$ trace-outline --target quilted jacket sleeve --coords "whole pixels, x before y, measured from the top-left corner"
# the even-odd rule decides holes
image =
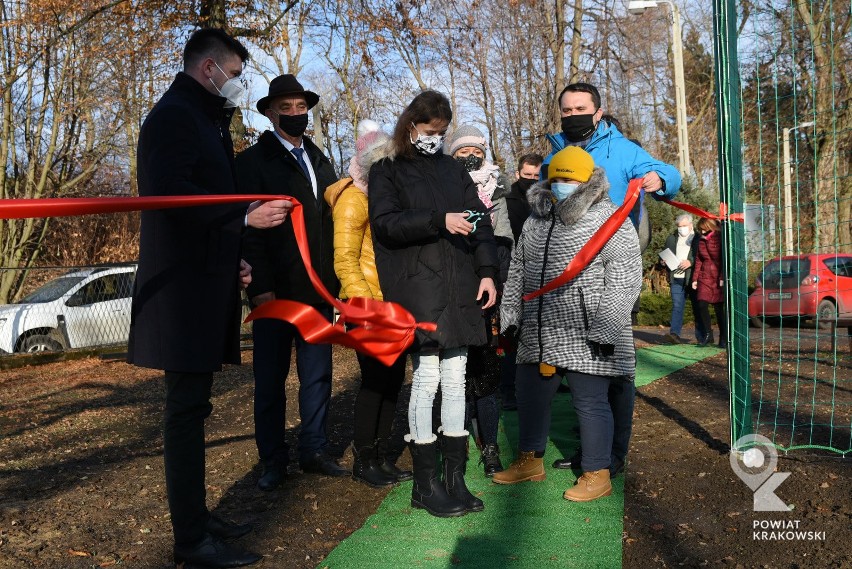
[[[508,278],[504,286],[500,307],[500,316],[501,332],[505,331],[511,325],[521,328],[523,303],[522,298],[525,286],[524,281],[524,233],[522,232],[512,254],[512,259],[509,269]]]
[[[630,314],[633,306],[640,293],[642,282],[642,263],[637,233],[628,219],[621,226],[603,248],[600,253],[604,266],[604,288],[598,307],[590,326],[588,340],[602,344],[617,344],[626,325],[630,326]]]
[[[349,187],[341,194],[332,211],[334,227],[334,270],[341,284],[342,296],[346,298],[361,297],[372,298],[371,290],[361,268],[362,247],[369,222],[366,197],[356,188]]]

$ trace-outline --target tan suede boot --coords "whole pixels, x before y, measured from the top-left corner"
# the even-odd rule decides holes
[[[563,497],[567,500],[578,502],[588,502],[602,497],[611,495],[612,489],[609,468],[598,470],[596,471],[584,472],[574,487],[569,489],[564,492]]]
[[[535,451],[523,452],[522,450],[516,460],[511,464],[509,468],[501,472],[495,473],[492,479],[495,483],[502,484],[512,484],[527,481],[543,481],[546,477],[542,458],[535,458]]]

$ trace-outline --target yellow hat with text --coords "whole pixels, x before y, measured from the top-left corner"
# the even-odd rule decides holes
[[[574,146],[569,146],[560,151],[553,156],[548,167],[548,180],[552,180],[555,178],[565,178],[584,183],[590,179],[594,168],[594,162],[590,154],[581,148]]]

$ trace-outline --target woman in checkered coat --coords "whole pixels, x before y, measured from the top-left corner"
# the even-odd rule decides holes
[[[520,429],[518,458],[507,471],[494,475],[494,482],[505,484],[544,479],[543,457],[551,419],[551,401],[562,379],[567,379],[580,425],[583,474],[575,487],[564,492],[566,500],[587,501],[611,494],[610,464],[625,457],[633,408],[635,359],[630,313],[641,288],[642,266],[637,232],[627,219],[580,274],[561,287],[524,303],[522,295],[535,291],[560,274],[580,249],[617,209],[608,196],[609,183],[603,169],[595,167],[590,155],[578,147],[568,147],[554,156],[546,180],[528,190],[531,212],[515,249],[501,307],[501,324],[505,334],[518,336],[516,385]],[[620,440],[613,441],[614,431]]]

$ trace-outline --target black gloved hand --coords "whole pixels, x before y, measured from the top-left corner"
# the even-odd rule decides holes
[[[498,336],[498,346],[506,352],[515,352],[517,348],[517,339],[519,331],[516,325],[511,325]]]
[[[592,353],[593,358],[610,357],[614,355],[615,346],[611,344],[601,344],[597,342],[589,341],[589,345]]]

